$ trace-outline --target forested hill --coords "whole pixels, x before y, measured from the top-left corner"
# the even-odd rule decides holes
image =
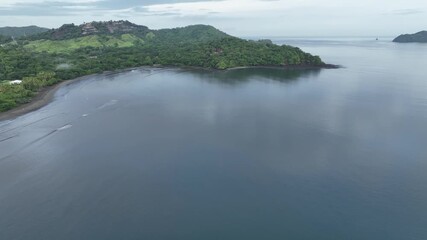
[[[36,34],[37,34],[48,31],[50,29],[34,26],[29,26],[25,27],[0,27],[0,35],[4,36],[5,37],[14,37],[16,38],[26,36],[30,36]]]
[[[163,29],[152,32],[157,36],[158,36],[157,40],[163,42],[172,42],[176,43],[191,42],[204,42],[215,41],[220,40],[226,38],[231,38],[231,36],[217,29],[212,26],[206,25],[193,25],[185,27],[170,29]]]
[[[332,67],[322,62],[319,56],[314,56],[295,47],[285,45],[279,46],[267,40],[251,41],[233,37],[211,26],[199,25],[170,29],[152,30],[147,27],[134,24],[127,21],[110,21],[108,22],[93,22],[80,25],[69,24],[38,34],[19,38],[12,42],[7,38],[0,38],[0,111],[4,111],[26,102],[42,88],[64,80],[70,79],[85,75],[120,69],[143,66],[163,66],[198,67],[214,69],[224,69],[247,66],[302,67]],[[10,85],[7,80],[23,79],[22,84]]]
[[[393,40],[393,42],[402,43],[427,43],[427,31],[423,31],[413,34],[404,34],[399,36]]]
[[[53,29],[42,33],[24,38],[27,40],[66,40],[88,36],[113,36],[117,37],[127,33],[139,38],[145,38],[150,33],[155,35],[159,41],[176,41],[180,42],[185,41],[207,41],[216,40],[230,36],[211,26],[203,25],[194,25],[181,28],[152,30],[145,26],[132,23],[128,21],[109,21],[107,22],[91,22],[78,25],[70,24],[66,24],[57,29]]]
[[[107,22],[93,22],[85,23],[80,25],[70,24],[63,24],[60,28],[51,30],[35,35],[25,38],[28,40],[38,40],[42,39],[51,40],[64,40],[94,35],[118,35],[127,33],[131,33],[137,36],[143,36],[150,31],[148,27],[135,24],[128,21],[109,21]]]
[[[319,57],[311,55],[291,46],[278,46],[269,41],[249,41],[233,37],[211,26],[205,25],[194,25],[185,27],[170,29],[152,30],[145,26],[135,24],[128,21],[110,21],[106,22],[92,22],[79,25],[67,24],[57,29],[19,39],[18,44],[27,50],[36,53],[61,54],[66,55],[67,64],[75,68],[72,72],[84,70],[89,71],[84,66],[80,66],[80,62],[90,61],[94,68],[89,72],[105,70],[110,70],[119,66],[124,67],[156,64],[160,65],[181,66],[191,66],[222,69],[245,66],[281,66],[298,65],[322,66],[323,64]],[[79,61],[74,60],[78,57]]]

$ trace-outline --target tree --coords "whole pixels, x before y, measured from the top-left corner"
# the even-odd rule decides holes
[[[144,65],[153,65],[153,62],[150,56],[147,56],[144,60]]]
[[[227,69],[228,66],[224,60],[220,60],[220,62],[218,63],[216,67],[217,67],[217,68],[222,70]]]

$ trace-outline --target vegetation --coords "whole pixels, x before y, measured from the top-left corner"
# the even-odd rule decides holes
[[[131,47],[137,44],[143,43],[143,40],[133,35],[129,34],[124,34],[118,37],[114,36],[104,36],[94,35],[82,37],[71,39],[54,41],[52,40],[38,40],[28,43],[25,47],[33,50],[37,52],[62,53],[69,53],[75,50],[80,48],[91,47],[95,48],[108,47]]]
[[[393,42],[404,43],[418,42],[419,43],[427,43],[427,31],[423,31],[413,34],[407,34],[401,35],[394,39]]]
[[[148,65],[189,66],[219,69],[225,69],[242,66],[326,66],[319,57],[310,55],[297,48],[289,46],[278,46],[268,40],[254,41],[248,41],[230,36],[210,26],[196,25],[182,28],[159,30],[153,30],[124,21],[110,22],[87,23],[79,26],[72,25],[65,25],[60,28],[17,40],[16,42],[5,44],[0,48],[0,81],[4,80],[23,79],[22,84],[11,85],[6,82],[0,83],[0,111],[5,111],[28,101],[41,89],[61,81],[85,75],[106,71]]]
[[[22,82],[22,84],[18,84],[0,83],[0,112],[8,110],[17,106],[21,104],[29,102],[38,90],[46,86],[52,85],[58,82],[60,80],[55,77],[55,73],[51,72],[39,72],[36,76],[30,77],[25,77]]]
[[[79,26],[72,24],[66,24],[57,29],[53,29],[42,33],[27,37],[26,40],[39,40],[43,39],[52,40],[64,40],[77,38],[86,36],[97,35],[109,35],[118,36],[127,33],[131,33],[140,37],[144,36],[151,31],[146,26],[142,26],[134,24],[128,21],[109,21],[107,22],[95,22],[85,23]]]
[[[12,36],[16,38],[20,37],[29,36],[36,34],[37,34],[48,31],[50,29],[34,26],[29,26],[25,27],[1,27],[0,30],[0,35],[6,36],[8,37],[12,37]]]
[[[12,41],[13,41],[12,37],[8,36],[6,36],[0,35],[0,44],[3,44],[8,43]]]

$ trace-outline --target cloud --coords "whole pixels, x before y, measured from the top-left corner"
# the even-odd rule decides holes
[[[396,10],[392,11],[392,14],[397,15],[408,15],[419,14],[424,13],[424,11],[420,9],[398,9],[400,10]]]
[[[170,4],[186,2],[196,2],[201,0],[102,0],[104,1],[100,1],[97,5],[99,8],[104,9],[124,9],[138,7],[151,5],[158,4]]]
[[[199,0],[185,0],[183,1],[175,0],[100,0],[0,0],[0,16],[47,16],[70,15],[86,14],[91,11],[97,14],[107,13],[113,13],[116,11],[126,11],[130,12],[154,4],[170,4],[186,2],[194,2]]]
[[[225,13],[223,14],[254,12],[261,11],[275,11],[282,10],[297,6],[302,6],[306,2],[314,2],[307,0],[143,0],[67,0],[0,0],[0,16],[46,16],[73,15],[93,13],[100,14],[113,14],[118,11],[140,14],[144,13],[148,15],[183,15],[187,16],[194,15],[199,15],[215,13]]]
[[[281,11],[295,7],[300,7],[305,5],[310,1],[298,0],[226,0],[221,1],[207,1],[176,3],[160,4],[156,4],[145,6],[146,11],[152,13],[172,13],[184,16],[201,15],[212,13],[212,12],[220,14],[233,14],[238,15],[252,13],[256,12]]]
[[[5,16],[54,16],[73,15],[77,15],[85,11],[96,10],[96,4],[102,0],[76,0],[48,1],[22,0],[12,1],[6,0],[1,2],[0,3],[0,15]]]

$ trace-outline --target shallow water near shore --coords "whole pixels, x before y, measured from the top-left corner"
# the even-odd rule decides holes
[[[55,100],[45,107],[11,121],[0,121],[0,239],[215,239],[374,239],[378,240],[427,239],[427,67],[427,45],[390,43],[387,39],[376,41],[367,38],[349,39],[274,39],[277,43],[294,45],[321,57],[325,62],[342,65],[340,69],[306,70],[242,69],[220,72],[216,71],[144,68],[118,74],[97,76],[63,87],[56,93]]]

